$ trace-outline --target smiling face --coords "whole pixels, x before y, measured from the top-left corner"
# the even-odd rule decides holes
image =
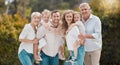
[[[81,20],[81,16],[80,13],[75,13],[74,16],[74,22],[80,21]]]
[[[35,25],[35,26],[38,25],[41,19],[41,14],[38,12],[33,12],[31,16],[31,23]]]
[[[62,23],[63,27],[65,30],[66,32],[68,28],[73,22],[74,24],[73,13],[74,13],[73,10],[65,10],[63,15],[62,18]]]
[[[42,17],[45,22],[47,23],[48,22],[50,18],[50,14],[44,14]]]
[[[32,18],[32,22],[33,22],[35,26],[39,24],[40,20],[41,20],[40,17],[35,16]]]
[[[68,25],[70,25],[72,23],[73,19],[73,13],[68,13],[65,15],[65,19]]]
[[[81,15],[82,13],[83,19],[87,20],[89,17],[91,13],[90,8],[90,6],[86,3],[84,3],[80,5]]]
[[[51,15],[51,11],[50,11],[46,9],[44,9],[42,13],[42,19],[43,19],[45,23],[49,23],[48,22],[50,19]]]
[[[57,27],[59,23],[60,19],[60,13],[58,12],[54,12],[53,14],[52,12],[51,19],[52,17],[52,22],[55,27]]]

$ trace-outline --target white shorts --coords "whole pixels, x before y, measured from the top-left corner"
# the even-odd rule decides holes
[[[39,41],[38,49],[39,48],[40,48],[44,47],[47,43],[45,39],[43,38],[42,37]]]

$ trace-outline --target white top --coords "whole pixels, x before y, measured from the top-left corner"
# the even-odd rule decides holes
[[[44,28],[46,27],[42,26],[39,28],[38,29],[37,34],[37,38],[40,39],[44,37],[47,43],[42,49],[43,52],[47,55],[52,57],[56,56],[57,52],[58,53],[60,45],[64,43],[60,42],[63,40],[61,39],[62,37],[58,35],[57,35],[52,31],[50,31]],[[50,24],[51,26],[51,23]]]
[[[33,40],[35,37],[35,32],[31,25],[30,24],[26,24],[23,29],[21,33],[20,34],[19,39],[26,39]],[[21,42],[21,43],[19,47],[18,53],[20,53],[23,49],[27,51],[29,53],[33,53],[33,43],[29,43]]]
[[[44,37],[40,39],[39,42],[38,48],[43,48],[47,43],[45,38]],[[45,23],[43,19],[41,19],[40,23],[41,21],[41,25],[38,27],[42,26],[43,23]],[[50,24],[51,26],[50,20],[45,24],[49,25]]]
[[[45,39],[46,38],[41,38],[39,41],[38,49],[39,47],[40,49],[44,47],[47,43]]]
[[[96,39],[86,39],[85,46],[85,51],[90,52],[90,51],[94,51],[102,48],[102,41],[101,28],[101,22],[99,18],[98,17],[91,14],[88,20],[86,21],[83,20],[85,27],[85,34],[92,34],[92,36]]]
[[[85,29],[84,25],[82,21],[78,21],[74,24],[77,24],[79,31],[80,32],[83,34],[85,34]]]
[[[73,45],[78,39],[78,37],[79,33],[80,35],[79,30],[77,26],[75,26],[69,31],[68,32],[66,36],[66,41],[68,49],[69,50],[73,50],[74,49]]]

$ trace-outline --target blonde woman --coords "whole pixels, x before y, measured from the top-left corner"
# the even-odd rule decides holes
[[[37,43],[39,41],[36,41],[36,37],[37,27],[39,23],[41,18],[41,14],[38,12],[33,12],[31,15],[31,22],[25,25],[21,33],[20,34],[19,39],[21,42],[21,44],[20,44],[18,53],[19,59],[22,65],[33,65],[34,63],[33,47],[33,43]]]

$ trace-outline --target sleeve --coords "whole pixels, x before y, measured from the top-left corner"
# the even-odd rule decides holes
[[[98,39],[100,37],[101,33],[101,22],[99,18],[98,17],[95,23],[95,26],[94,33],[92,34],[95,39]]]
[[[47,43],[45,39],[43,38],[42,37],[39,41],[38,49],[39,48],[40,48],[44,47]]]
[[[19,36],[19,39],[25,39],[28,33],[29,28],[27,24],[26,24],[23,29]]]
[[[47,32],[47,31],[44,26],[42,26],[38,28],[36,37],[39,39],[43,38]]]
[[[83,21],[79,21],[79,23],[78,27],[80,32],[84,34],[85,34],[85,28],[83,23],[81,22]]]

